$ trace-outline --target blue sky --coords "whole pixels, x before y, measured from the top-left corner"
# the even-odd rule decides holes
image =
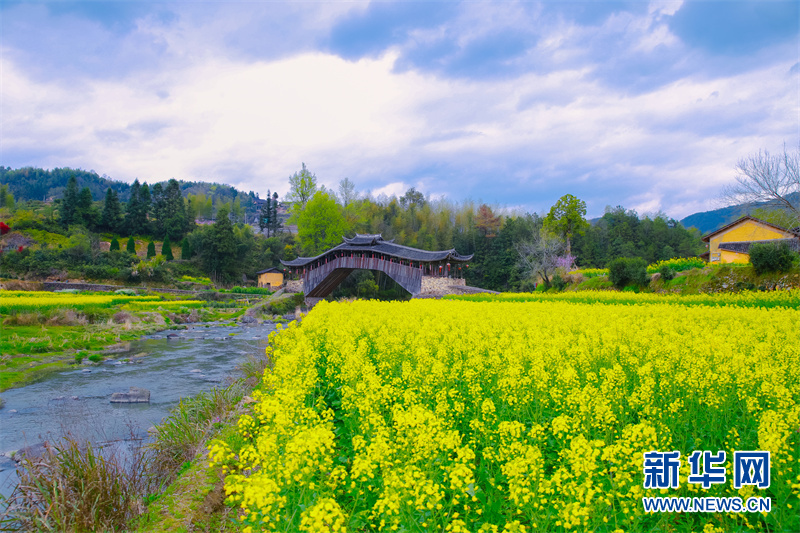
[[[800,143],[800,1],[688,1],[640,2],[567,1],[237,2],[14,2],[0,1],[0,164],[6,166],[79,167],[125,181],[179,179],[225,182],[246,190],[288,192],[288,177],[305,163],[324,185],[332,187],[346,177],[371,194],[401,194],[411,185],[435,198],[482,201],[510,209],[543,212],[567,192],[587,201],[589,216],[600,216],[607,205],[621,205],[645,213],[664,212],[676,218],[718,207],[722,187],[733,179],[736,160],[763,149],[774,151]]]

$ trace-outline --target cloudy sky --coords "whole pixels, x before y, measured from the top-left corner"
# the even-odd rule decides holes
[[[401,195],[410,185],[428,194],[542,212],[567,192],[586,200],[590,217],[601,215],[606,205],[621,205],[644,213],[662,210],[675,218],[717,207],[721,186],[733,179],[736,160],[762,149],[777,151],[800,142],[800,3],[794,1],[542,2],[305,1],[185,2],[1,2],[0,7],[0,164],[14,168],[25,166],[84,168],[124,181],[178,179],[216,181],[265,194],[268,189],[286,194],[288,177],[305,163],[323,184],[333,187],[346,176],[362,191]]]

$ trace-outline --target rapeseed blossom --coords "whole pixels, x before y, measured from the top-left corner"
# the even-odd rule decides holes
[[[275,368],[266,373],[249,412],[238,420],[235,438],[211,443],[210,460],[226,469],[225,490],[244,527],[254,531],[650,531],[797,530],[800,487],[800,317],[791,294],[770,297],[768,308],[731,301],[725,307],[650,299],[618,306],[610,296],[598,301],[441,301],[320,303],[300,324],[293,323],[270,339]],[[734,450],[769,450],[772,454],[772,483],[769,489],[733,488],[731,482],[706,489],[687,483],[688,464],[681,464],[679,488],[668,492],[643,488],[642,453],[657,450],[679,450],[684,458],[696,450],[726,450],[729,482]],[[644,514],[641,498],[656,495],[683,496],[769,496],[773,502],[773,512],[745,514]]]

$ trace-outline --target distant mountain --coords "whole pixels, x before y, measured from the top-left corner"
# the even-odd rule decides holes
[[[93,200],[98,201],[104,199],[107,189],[111,188],[117,192],[121,201],[127,202],[129,198],[130,184],[99,175],[95,172],[68,168],[57,168],[50,170],[29,167],[18,169],[0,166],[0,185],[7,184],[16,201],[36,200],[45,201],[62,198],[69,178],[75,176],[79,190],[87,186],[92,194]],[[244,193],[229,185],[206,182],[190,182],[179,180],[184,198],[189,194],[203,194],[207,198],[214,198],[215,202],[229,202],[239,198],[242,207],[250,214],[257,210],[254,192]],[[151,188],[157,182],[149,183]]]
[[[704,235],[717,229],[729,223],[759,207],[765,207],[767,203],[759,203],[750,205],[745,204],[730,206],[710,211],[696,213],[688,216],[680,221],[685,228],[695,227]],[[792,193],[787,198],[791,201],[800,203],[800,193]]]

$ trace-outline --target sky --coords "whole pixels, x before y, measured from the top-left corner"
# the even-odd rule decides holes
[[[434,198],[483,202],[510,210],[544,213],[567,193],[586,201],[588,217],[601,216],[607,206],[622,206],[646,215],[661,211],[675,218],[719,207],[722,187],[734,180],[736,161],[765,149],[774,153],[800,144],[800,1],[499,1],[324,1],[45,2],[0,0],[0,164],[7,167],[80,168],[123,181],[161,181],[172,178],[226,183],[264,196],[268,189],[286,195],[289,177],[305,163],[321,184],[334,189],[346,177],[362,192],[401,195],[411,186]]]

